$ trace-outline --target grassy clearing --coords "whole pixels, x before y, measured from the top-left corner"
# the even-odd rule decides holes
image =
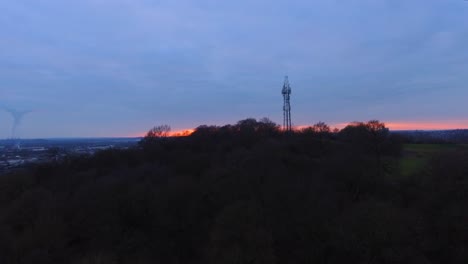
[[[432,157],[436,154],[444,151],[453,150],[459,147],[463,147],[461,145],[451,144],[405,144],[404,147],[403,156],[400,163],[402,175],[407,176],[421,171],[425,168],[431,157]]]

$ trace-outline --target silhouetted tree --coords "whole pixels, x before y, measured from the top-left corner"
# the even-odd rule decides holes
[[[397,171],[384,171],[383,177],[377,177],[381,168],[393,159],[400,163],[401,142],[379,121],[357,122],[351,124],[336,134],[331,133],[327,125],[321,122],[300,133],[282,134],[277,125],[267,119],[244,119],[233,125],[217,126],[199,126],[190,136],[165,139],[167,129],[154,129],[142,142],[143,146],[124,150],[110,149],[88,156],[69,156],[60,161],[24,169],[0,177],[0,263],[24,264],[35,263],[60,264],[65,263],[88,264],[205,263],[275,263],[280,264],[301,263],[466,263],[468,249],[467,236],[468,149],[462,145],[434,157],[424,169],[413,175],[401,177]],[[321,150],[322,141],[326,146],[326,151]]]
[[[139,145],[144,147],[147,151],[150,150],[154,151],[155,146],[159,143],[160,143],[160,139],[163,139],[169,136],[171,129],[169,125],[160,125],[152,128],[147,132],[144,138],[140,141]]]
[[[171,127],[168,125],[158,125],[160,126],[156,126],[149,130],[146,135],[145,138],[160,138],[167,137],[169,134],[171,130]]]
[[[322,134],[326,134],[330,133],[330,128],[326,123],[322,122],[318,122],[312,126],[312,128],[315,133]]]

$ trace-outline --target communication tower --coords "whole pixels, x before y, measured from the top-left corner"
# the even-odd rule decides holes
[[[282,93],[284,101],[283,112],[283,130],[286,131],[292,131],[291,114],[290,98],[291,92],[291,88],[289,83],[288,76],[285,76],[284,84],[282,89]]]

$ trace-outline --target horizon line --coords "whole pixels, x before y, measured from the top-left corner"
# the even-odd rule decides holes
[[[428,121],[387,121],[389,122],[382,121],[390,131],[437,131],[460,130],[468,130],[468,120],[457,119],[459,120]],[[35,136],[29,137],[18,137],[15,139],[35,140],[39,140],[43,139],[54,140],[83,139],[134,139],[143,138],[147,132],[135,132],[124,135],[94,136],[57,136],[39,137]],[[170,132],[169,137],[186,136],[191,134],[195,131],[196,127],[194,128],[178,129]],[[336,128],[341,130],[348,125],[352,124],[354,122],[340,122],[338,123],[326,123],[330,128],[332,130]],[[293,125],[294,131],[313,126],[313,124],[309,124],[305,125]],[[10,140],[15,140],[12,138],[0,138],[1,141]],[[217,124],[207,125],[210,126],[217,126],[221,127],[228,124],[221,125]]]
[[[0,141],[26,140],[100,140],[98,139],[107,140],[119,140],[117,139],[123,140],[127,139],[130,140],[143,139],[144,135],[140,136],[96,136],[98,137],[88,136],[78,137],[74,136],[70,137],[29,137],[14,139],[10,138],[6,138],[0,139]],[[464,130],[468,130],[468,128],[458,128],[436,129],[393,129],[389,128],[389,132],[430,132],[449,131]],[[180,133],[176,133],[168,136],[169,137],[180,137],[189,136],[190,134],[183,135]],[[301,128],[311,127],[309,126],[298,126],[293,129],[299,132]]]

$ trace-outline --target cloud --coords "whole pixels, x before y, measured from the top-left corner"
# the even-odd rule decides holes
[[[397,120],[410,115],[415,119],[439,114],[437,108],[413,104],[438,104],[438,98],[443,98],[444,115],[462,116],[462,106],[450,102],[468,96],[466,85],[468,30],[465,26],[468,8],[462,1],[387,1],[383,0],[319,1],[245,1],[222,2],[211,0],[189,1],[106,0],[60,1],[56,0],[27,0],[0,2],[5,15],[0,18],[0,101],[20,106],[33,105],[44,109],[44,115],[38,115],[34,122],[46,122],[54,131],[30,129],[28,136],[67,134],[71,130],[91,136],[94,128],[100,133],[106,133],[105,128],[130,123],[137,127],[127,131],[142,131],[162,119],[181,129],[206,122],[241,119],[250,113],[281,120],[281,97],[279,93],[283,75],[290,74],[293,88],[293,107],[297,124],[321,120],[339,122],[348,119],[357,120],[371,115]],[[58,120],[70,120],[70,129],[64,129]],[[0,132],[7,128],[0,122]]]

